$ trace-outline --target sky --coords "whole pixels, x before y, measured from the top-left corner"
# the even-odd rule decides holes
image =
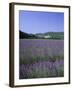
[[[38,11],[28,11],[20,10],[19,13],[19,29],[24,32],[28,33],[32,34],[30,33],[34,34],[38,33],[53,32],[63,32],[64,30],[64,13],[60,12],[44,12],[40,11],[42,12]]]

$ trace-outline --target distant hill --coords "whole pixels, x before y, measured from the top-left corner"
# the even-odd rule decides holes
[[[19,38],[21,39],[25,39],[23,38],[28,39],[64,39],[64,32],[52,32],[40,33],[34,34],[30,34],[20,31],[19,32]]]
[[[64,39],[64,32],[47,32],[45,33],[37,33],[36,36],[41,38],[54,39]]]
[[[37,38],[35,35],[26,33],[21,31],[19,31],[19,38],[22,39],[27,38],[25,39],[30,39]]]

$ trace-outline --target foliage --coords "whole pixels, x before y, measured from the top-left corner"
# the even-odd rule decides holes
[[[63,40],[64,38],[64,33],[62,32],[52,32],[40,33],[34,34],[30,34],[20,31],[19,32],[19,38],[22,39],[54,39]],[[51,37],[46,38],[44,37],[49,36]]]

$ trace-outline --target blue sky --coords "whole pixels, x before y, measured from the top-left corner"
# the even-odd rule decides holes
[[[20,10],[19,13],[19,29],[24,32],[29,33],[34,33],[32,34],[38,33],[53,32],[63,32],[64,30],[64,13],[58,12],[47,12],[33,11],[28,11]]]

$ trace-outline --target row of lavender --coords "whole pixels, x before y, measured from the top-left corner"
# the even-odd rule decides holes
[[[63,55],[64,49],[64,41],[62,40],[34,40],[30,39],[32,40],[27,39],[23,39],[21,40],[20,38],[20,44],[19,49],[20,47],[20,53],[19,51],[20,55],[20,76],[19,74],[20,78],[19,76],[20,79],[29,78],[41,78],[45,77],[43,78],[50,77],[59,77],[64,76],[64,53]]]

